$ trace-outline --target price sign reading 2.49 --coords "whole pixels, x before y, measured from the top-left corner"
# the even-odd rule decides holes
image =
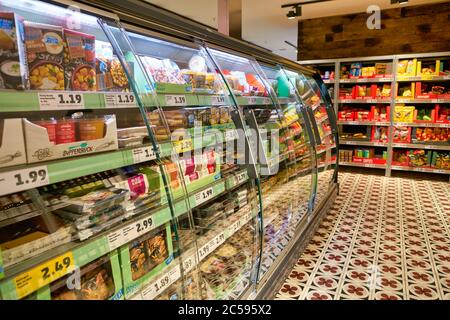
[[[67,253],[35,267],[29,271],[25,272],[14,278],[14,282],[18,299],[22,298],[44,286],[62,277],[71,272],[74,266],[74,260],[72,252]]]
[[[8,171],[0,174],[0,196],[20,191],[26,190],[45,185],[49,184],[49,176],[47,166],[37,166],[39,167],[24,168],[26,169],[12,171]]]

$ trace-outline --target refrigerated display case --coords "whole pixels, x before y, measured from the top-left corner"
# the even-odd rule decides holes
[[[257,62],[261,55],[274,56],[244,44],[244,53],[231,39],[211,33],[209,42],[195,37],[195,28],[181,32],[172,29],[162,15],[160,24],[127,23],[150,11],[135,9],[148,4],[102,2],[105,10],[84,5],[82,14],[55,4],[32,0],[14,1],[7,0],[0,3],[1,31],[7,36],[0,39],[4,49],[0,54],[0,202],[0,295],[2,299],[238,299],[259,297],[284,264],[314,225],[311,219],[317,187],[317,166],[314,130],[318,130],[283,67]],[[79,276],[87,289],[83,291],[63,284]],[[134,10],[132,15],[125,15],[121,8],[127,4]],[[179,23],[182,30],[182,20],[171,19],[170,23]],[[17,72],[16,76],[7,72],[12,66]]]

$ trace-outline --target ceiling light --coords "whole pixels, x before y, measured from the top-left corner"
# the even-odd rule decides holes
[[[295,12],[291,10],[291,11],[288,12],[286,16],[287,16],[288,19],[295,19],[296,17],[296,16]]]

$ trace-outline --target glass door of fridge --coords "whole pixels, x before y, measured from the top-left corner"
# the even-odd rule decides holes
[[[311,76],[296,72],[286,70],[286,73],[295,85],[300,98],[308,113],[310,119],[313,124],[313,128],[316,144],[316,154],[318,175],[317,192],[314,205],[316,207],[323,203],[327,198],[328,193],[333,183],[337,181],[337,142],[338,137],[337,132],[337,124],[334,109],[331,103],[331,99],[325,89],[321,90],[315,79]]]
[[[313,195],[315,152],[309,136],[313,133],[307,126],[308,120],[300,110],[300,105],[293,86],[280,67],[261,64],[257,67],[263,75],[263,79],[269,84],[269,91],[274,103],[273,112],[276,115],[261,125],[268,131],[275,131],[279,139],[280,166],[276,174],[268,176],[261,176],[261,185],[263,204],[264,226],[264,247],[260,275],[261,283],[265,280],[264,276],[269,277],[276,267],[278,260],[286,254],[286,249],[298,231],[298,227],[307,218]]]
[[[137,95],[142,96],[148,125],[159,144],[170,143],[170,150],[166,159],[171,168],[167,172],[170,192],[172,200],[174,228],[177,232],[178,256],[181,267],[179,283],[183,299],[237,299],[254,286],[259,253],[258,200],[254,170],[239,160],[246,152],[236,147],[241,134],[238,129],[239,123],[235,116],[236,106],[227,87],[205,49],[200,45],[154,34],[144,30],[134,28],[126,32],[125,38],[119,46],[125,50],[124,56],[134,63],[132,73],[137,85]],[[177,290],[176,283],[166,291]],[[124,31],[114,38],[123,37]]]

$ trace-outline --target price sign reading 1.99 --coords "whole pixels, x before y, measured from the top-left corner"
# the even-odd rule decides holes
[[[26,168],[21,170],[9,171],[0,174],[0,196],[20,191],[26,190],[45,185],[49,184],[49,176],[47,166],[37,166],[39,167]]]

